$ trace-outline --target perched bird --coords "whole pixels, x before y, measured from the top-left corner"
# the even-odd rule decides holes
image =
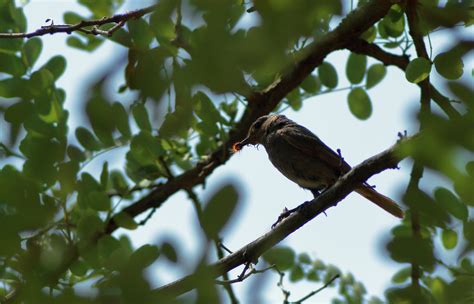
[[[259,118],[251,125],[247,137],[233,146],[233,151],[239,151],[245,146],[250,144],[254,145],[261,144],[265,147],[269,158],[273,165],[285,176],[303,188],[310,190],[315,197],[322,191],[334,184],[338,178],[349,171],[351,167],[341,156],[326,145],[314,134],[306,128],[289,119],[283,115],[267,115]],[[404,212],[393,200],[381,194],[366,184],[361,184],[355,191],[394,216],[403,218]]]

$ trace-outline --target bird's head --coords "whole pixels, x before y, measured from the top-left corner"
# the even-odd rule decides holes
[[[286,122],[290,121],[283,115],[266,115],[258,118],[250,127],[246,138],[241,141],[234,144],[233,149],[234,152],[241,150],[244,146],[249,145],[264,144],[266,136],[271,132],[275,131],[279,128],[284,126]]]

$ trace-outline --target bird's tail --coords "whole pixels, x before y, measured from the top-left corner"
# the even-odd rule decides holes
[[[362,186],[354,190],[369,200],[386,211],[395,216],[399,218],[404,218],[404,213],[397,203],[388,197],[381,194],[372,188],[366,186]]]

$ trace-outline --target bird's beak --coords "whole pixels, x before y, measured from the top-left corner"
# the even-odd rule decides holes
[[[248,135],[246,138],[239,142],[237,142],[233,145],[232,150],[235,152],[239,151],[245,146],[249,144],[251,144],[250,138]]]

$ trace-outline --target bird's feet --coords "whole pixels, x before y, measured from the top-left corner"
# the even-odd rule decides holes
[[[295,212],[298,211],[304,207],[308,202],[304,202],[304,203],[292,209],[288,209],[285,207],[282,212],[279,216],[276,222],[272,224],[271,228],[273,229],[280,223],[285,219]]]

